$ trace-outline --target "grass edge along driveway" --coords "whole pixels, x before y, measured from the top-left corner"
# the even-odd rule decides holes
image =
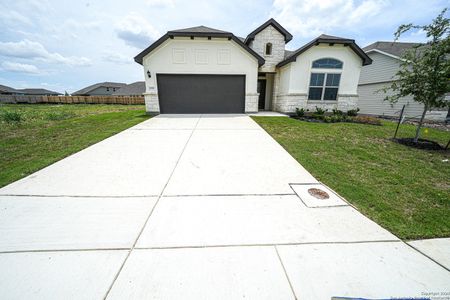
[[[0,108],[0,187],[4,186],[35,172],[51,164],[143,121],[149,118],[145,113],[144,105],[94,105],[72,104],[59,105],[37,104],[20,105],[16,104],[6,105],[2,104]]]
[[[410,148],[390,141],[395,129],[396,123],[383,120],[383,126],[347,123],[310,123],[289,118],[271,117],[252,117],[260,125],[300,163],[319,180],[329,186],[349,201],[365,215],[403,239],[418,239],[450,236],[450,185],[448,181],[450,177],[449,151],[433,152]],[[437,141],[444,146],[450,137],[450,132],[435,129],[425,128],[421,136]],[[400,137],[413,136],[415,127],[411,125],[403,125],[398,133]]]

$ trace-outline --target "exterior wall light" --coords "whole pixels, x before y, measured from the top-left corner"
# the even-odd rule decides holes
[[[148,69],[147,74],[150,79],[151,77],[151,73]]]

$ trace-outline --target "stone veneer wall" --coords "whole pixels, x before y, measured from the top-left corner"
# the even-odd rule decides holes
[[[158,94],[156,93],[146,93],[144,94],[145,100],[145,104],[147,113],[159,113],[160,111]],[[258,104],[259,94],[256,93],[252,94],[248,93],[245,97],[245,112],[247,113],[258,112]]]
[[[159,113],[160,111],[158,95],[157,93],[144,93],[146,110],[147,113]]]
[[[358,95],[338,95],[338,101],[307,101],[307,94],[296,94],[292,93],[290,94],[283,94],[277,95],[274,107],[276,111],[287,113],[294,113],[297,108],[304,108],[305,110],[314,111],[316,108],[316,106],[329,111],[333,109],[337,109],[341,110],[345,112],[352,109],[356,109],[357,107]]]
[[[275,72],[275,67],[278,63],[284,59],[285,49],[285,43],[284,36],[277,30],[271,25],[265,28],[255,36],[255,39],[251,42],[249,46],[251,48],[265,59],[265,64],[259,68],[259,72]],[[265,55],[265,49],[266,43],[272,43],[272,55]]]

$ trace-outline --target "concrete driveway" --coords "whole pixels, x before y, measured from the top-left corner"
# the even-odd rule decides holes
[[[362,215],[332,191],[323,186],[248,116],[240,115],[160,115],[88,148],[0,190],[0,298],[9,299],[272,299],[329,299],[334,296],[385,298],[390,297],[425,297],[430,292],[441,293],[450,291],[450,273],[445,267],[419,252]],[[327,200],[317,200],[306,192],[311,187],[327,190],[331,197]]]

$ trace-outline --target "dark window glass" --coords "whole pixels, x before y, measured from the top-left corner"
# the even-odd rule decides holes
[[[336,100],[337,98],[338,88],[325,88],[324,97],[323,101],[324,100]]]
[[[325,74],[323,73],[312,73],[311,76],[310,82],[310,86],[323,86]]]
[[[272,53],[272,45],[271,43],[267,43],[266,45],[265,54],[267,55],[271,55]]]
[[[341,74],[327,74],[326,85],[327,86],[334,86],[338,87],[339,86]]]
[[[335,59],[329,58],[322,58],[324,59],[320,59],[313,62],[312,67],[315,68],[325,68],[342,69],[343,65],[344,64],[340,61]]]
[[[322,92],[323,88],[312,87],[309,89],[308,100],[321,100]]]

